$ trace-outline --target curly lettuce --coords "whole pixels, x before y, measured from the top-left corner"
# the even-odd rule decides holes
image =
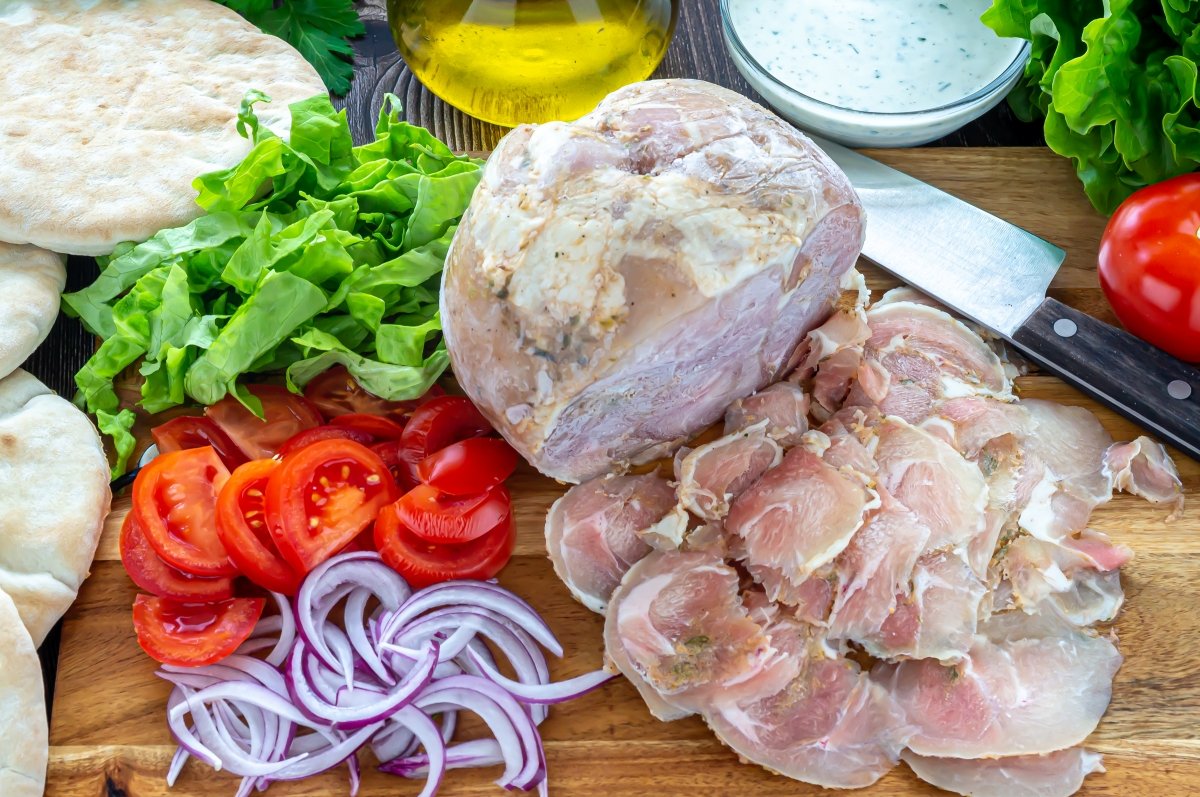
[[[1071,159],[1094,207],[1108,214],[1138,188],[1200,168],[1200,94],[1197,87],[1197,64],[1200,59],[1200,0],[995,0],[982,19],[1000,36],[1024,38],[1032,42],[1032,56],[1022,80],[1008,99],[1016,114],[1027,121],[1043,118],[1046,143],[1056,152]]]
[[[253,142],[251,150],[237,166],[199,176],[193,183],[206,214],[183,227],[162,230],[143,243],[126,243],[100,262],[102,273],[88,288],[64,296],[65,308],[103,342],[76,376],[79,404],[94,413],[120,453],[131,451],[133,414],[120,401],[113,380],[135,365],[143,378],[138,406],[153,414],[190,401],[208,405],[232,394],[257,413],[257,400],[239,385],[248,374],[282,374],[293,391],[333,364],[344,364],[368,391],[389,400],[409,399],[423,394],[448,366],[438,315],[439,279],[452,236],[480,178],[480,160],[458,155],[427,131],[401,120],[398,100],[389,94],[380,114],[374,143],[354,147],[344,113],[335,110],[325,95],[291,105],[291,134],[287,142],[260,124],[253,107],[269,98],[253,91],[242,102],[238,130]]]

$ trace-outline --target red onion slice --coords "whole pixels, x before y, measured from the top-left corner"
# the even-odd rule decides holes
[[[577,698],[613,680],[617,676],[604,670],[594,671],[568,680],[545,684],[529,684],[507,678],[472,649],[467,649],[467,655],[478,674],[498,685],[518,700],[528,703],[556,704]]]

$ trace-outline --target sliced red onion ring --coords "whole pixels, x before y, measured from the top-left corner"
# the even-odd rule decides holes
[[[403,681],[390,691],[357,705],[348,705],[328,702],[305,676],[304,667],[304,657],[313,655],[303,641],[298,643],[294,647],[288,663],[288,675],[287,684],[291,697],[306,713],[341,729],[352,730],[368,725],[382,723],[415,698],[430,682],[437,663],[438,651],[436,643],[429,646],[421,659]]]
[[[396,714],[397,719],[406,725],[418,739],[427,752],[428,762],[427,766],[428,774],[425,786],[417,797],[433,797],[439,789],[446,770],[446,745],[436,724],[424,713],[410,704]],[[388,772],[388,763],[380,765],[380,771]]]
[[[504,764],[504,759],[496,740],[488,738],[471,740],[448,746],[445,752],[445,765],[447,769],[466,768],[479,768]],[[390,761],[381,770],[408,778],[425,777],[429,771],[429,755],[421,753]]]
[[[527,703],[556,704],[577,698],[613,680],[617,676],[602,669],[564,681],[547,684],[527,684],[507,678],[472,649],[467,649],[467,656],[476,672],[501,687],[518,700]]]

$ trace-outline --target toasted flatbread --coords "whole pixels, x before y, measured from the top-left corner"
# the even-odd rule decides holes
[[[60,296],[66,280],[65,260],[62,256],[36,247],[0,243],[0,379],[20,366],[48,334],[58,314]]]
[[[18,614],[11,598],[0,590],[0,794],[4,797],[42,797],[48,758],[48,737],[47,716],[41,670],[35,647]]]
[[[0,588],[10,596],[34,643],[38,645],[74,600],[89,571],[110,502],[108,465],[99,437],[90,420],[69,402],[54,394],[34,377],[19,369],[0,381],[0,528]]]
[[[58,252],[89,255],[108,254],[119,241],[141,241],[163,228],[182,225],[201,214],[190,182],[201,173],[237,164],[251,145],[235,131],[238,107],[247,90],[258,88],[274,100],[256,107],[264,124],[284,136],[290,127],[288,104],[326,91],[316,71],[286,41],[259,31],[235,12],[209,0],[0,0],[0,220],[0,242],[29,243]]]

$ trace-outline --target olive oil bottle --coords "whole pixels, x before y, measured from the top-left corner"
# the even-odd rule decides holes
[[[437,96],[472,116],[508,127],[527,122],[575,119],[591,111],[604,96],[621,86],[647,78],[659,64],[670,42],[677,16],[673,0],[388,0],[389,23],[403,57],[416,76]]]

